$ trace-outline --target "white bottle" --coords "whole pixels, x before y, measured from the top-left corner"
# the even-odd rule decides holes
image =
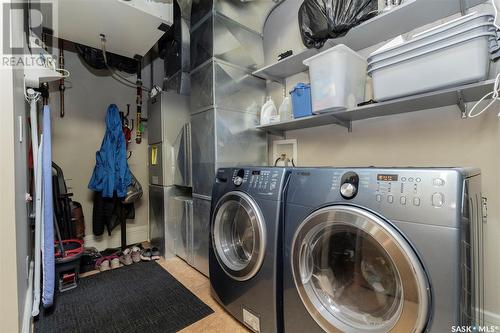
[[[280,107],[278,112],[280,116],[280,120],[281,122],[288,121],[292,119],[292,109],[291,100],[290,96],[286,96],[288,97],[285,97]]]
[[[270,95],[269,97],[268,95],[267,100],[264,104],[261,109],[260,122],[261,125],[265,125],[270,123],[273,116],[277,116],[278,114],[276,107]]]

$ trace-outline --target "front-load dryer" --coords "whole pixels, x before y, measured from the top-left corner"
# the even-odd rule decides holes
[[[211,223],[209,258],[209,271],[212,296],[231,314],[242,323],[255,332],[280,332],[282,328],[282,242],[281,220],[283,209],[283,191],[289,171],[284,168],[265,168],[250,167],[246,168],[224,168],[218,170],[212,196]]]
[[[482,199],[480,191],[480,171],[470,169],[370,168],[346,169],[292,169],[287,194],[284,225],[284,333],[321,332],[354,332],[358,333],[401,332],[451,332],[453,327],[481,324],[483,300],[482,291]]]

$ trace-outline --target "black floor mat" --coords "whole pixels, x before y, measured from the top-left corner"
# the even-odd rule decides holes
[[[146,263],[143,262],[94,275],[81,279],[76,289],[56,295],[55,305],[51,310],[42,312],[35,324],[35,332],[53,333],[58,332],[138,332],[157,333],[175,332],[211,314],[213,310],[204,303],[155,262]]]

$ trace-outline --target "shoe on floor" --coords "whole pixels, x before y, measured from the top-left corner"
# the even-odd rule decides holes
[[[122,264],[127,266],[132,264],[133,263],[132,256],[132,251],[129,247],[122,252],[122,253],[119,258]]]
[[[135,246],[134,246],[131,251],[131,257],[133,262],[136,263],[140,262],[141,260],[141,249],[139,247]]]
[[[120,260],[118,256],[114,255],[107,258],[110,259],[110,265],[111,269],[115,269],[120,267]]]
[[[151,249],[144,249],[141,254],[140,258],[142,259],[140,260],[147,261],[151,261],[152,252]]]
[[[96,262],[96,269],[97,269],[102,272],[110,270],[110,262],[108,258],[109,257],[100,257]]]
[[[160,258],[160,252],[158,248],[157,247],[153,247],[151,250],[151,259],[154,260],[159,260]]]

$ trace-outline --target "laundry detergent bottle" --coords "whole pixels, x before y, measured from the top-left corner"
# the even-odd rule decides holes
[[[277,116],[278,114],[275,104],[271,97],[272,96],[268,96],[266,101],[262,107],[261,109],[260,122],[261,125],[265,125],[270,123],[273,116]]]

